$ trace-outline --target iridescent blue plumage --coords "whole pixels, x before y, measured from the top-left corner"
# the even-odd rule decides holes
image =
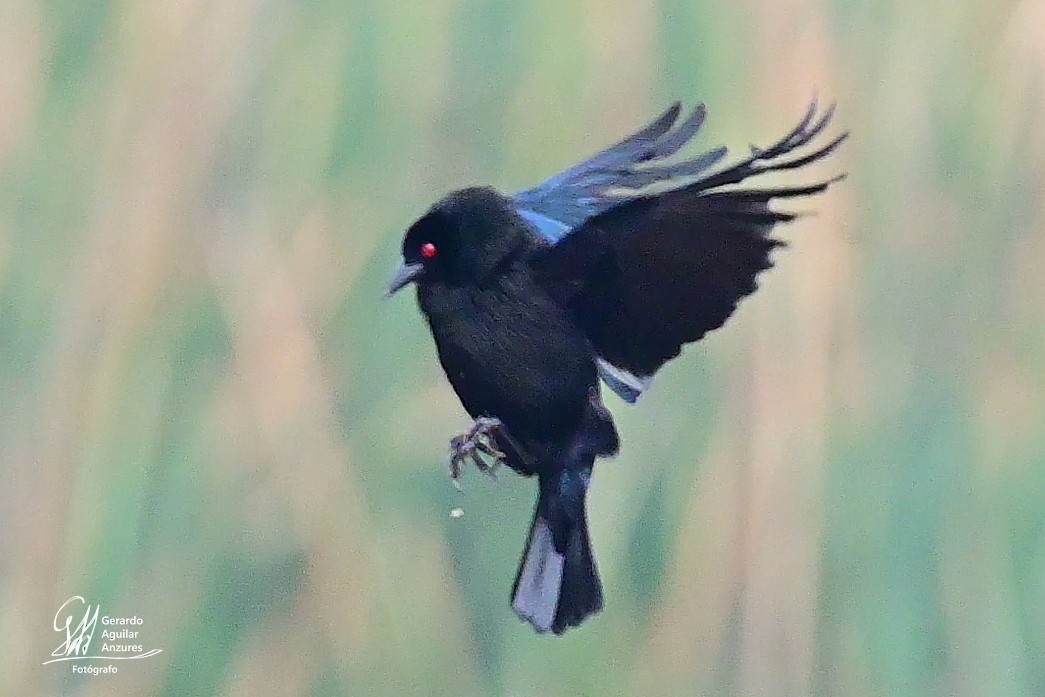
[[[677,102],[651,123],[613,146],[527,190],[516,193],[511,198],[516,210],[543,240],[557,246],[592,219],[614,211],[685,190],[691,200],[703,195],[705,201],[726,200],[734,209],[717,211],[733,218],[747,217],[750,224],[782,222],[794,216],[768,210],[769,198],[807,195],[823,190],[831,181],[807,187],[741,192],[724,188],[756,175],[799,167],[828,155],[848,136],[844,133],[822,147],[795,160],[781,162],[779,158],[809,143],[828,125],[834,113],[833,105],[817,120],[817,103],[814,99],[799,125],[778,141],[765,149],[752,146],[750,156],[734,165],[710,172],[728,153],[724,146],[675,163],[665,163],[697,135],[707,115],[703,104],[698,105],[687,118],[676,125],[682,109]],[[650,384],[656,365],[647,373],[635,366],[613,360],[609,355],[600,355],[599,373],[605,383],[624,400],[633,404]],[[604,240],[600,244],[620,244],[613,240]]]

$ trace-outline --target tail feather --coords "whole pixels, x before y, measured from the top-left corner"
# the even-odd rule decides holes
[[[570,627],[578,626],[589,616],[600,611],[603,604],[602,588],[591,547],[584,507],[584,494],[587,488],[587,476],[562,471],[557,477],[557,486],[546,486],[546,480],[542,477],[541,490],[527,546],[521,561],[513,592],[513,608],[520,617],[530,623],[537,631],[561,634]]]

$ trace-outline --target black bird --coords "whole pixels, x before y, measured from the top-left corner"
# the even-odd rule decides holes
[[[403,264],[387,289],[389,296],[414,281],[420,308],[428,321],[446,374],[475,425],[451,442],[451,473],[456,483],[461,463],[469,459],[488,471],[484,457],[503,462],[521,475],[538,475],[539,492],[534,519],[513,590],[512,608],[538,631],[560,634],[603,608],[602,590],[589,540],[585,501],[595,458],[617,454],[619,441],[615,426],[600,397],[599,379],[626,401],[634,403],[663,364],[727,320],[741,298],[755,291],[757,274],[771,266],[770,251],[783,243],[768,236],[775,224],[792,220],[797,214],[771,209],[771,200],[819,194],[840,177],[808,185],[753,189],[734,186],[759,174],[802,167],[827,156],[847,137],[845,133],[803,154],[796,153],[823,132],[833,115],[833,106],[818,118],[815,99],[800,124],[778,141],[730,166],[717,167],[728,153],[724,147],[672,164],[665,162],[695,136],[705,118],[703,104],[679,123],[681,107],[677,102],[655,121],[612,147],[530,189],[509,196],[487,187],[468,188],[447,195],[409,228],[402,245]]]

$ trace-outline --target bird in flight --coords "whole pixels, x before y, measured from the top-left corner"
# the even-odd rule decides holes
[[[444,371],[474,424],[450,442],[450,472],[455,482],[468,461],[486,473],[501,462],[522,475],[537,477],[539,488],[535,514],[512,593],[513,610],[539,632],[562,633],[603,608],[602,588],[590,543],[585,504],[595,458],[616,455],[620,443],[615,425],[601,398],[600,381],[629,404],[638,400],[662,365],[726,321],[742,298],[754,292],[758,274],[772,265],[771,251],[783,243],[769,236],[776,224],[793,220],[797,214],[771,208],[772,201],[819,194],[843,176],[808,184],[755,188],[740,185],[766,173],[802,168],[831,154],[849,134],[813,144],[832,121],[833,106],[820,115],[815,99],[798,125],[776,142],[726,166],[727,148],[720,147],[686,160],[673,158],[700,130],[707,112],[701,104],[683,119],[677,102],[647,126],[605,150],[530,189],[507,195],[485,186],[451,192],[409,227],[402,243],[402,264],[389,285],[388,296],[414,282],[420,310],[428,321]]]

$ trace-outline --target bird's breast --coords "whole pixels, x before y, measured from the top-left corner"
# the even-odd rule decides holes
[[[583,411],[587,402],[589,388],[597,381],[594,356],[588,339],[570,320],[566,312],[536,287],[519,280],[506,279],[501,283],[483,288],[430,287],[419,291],[419,300],[429,322],[443,368],[466,409],[474,416],[484,414],[500,418],[514,434],[532,430],[544,433],[570,427]]]

